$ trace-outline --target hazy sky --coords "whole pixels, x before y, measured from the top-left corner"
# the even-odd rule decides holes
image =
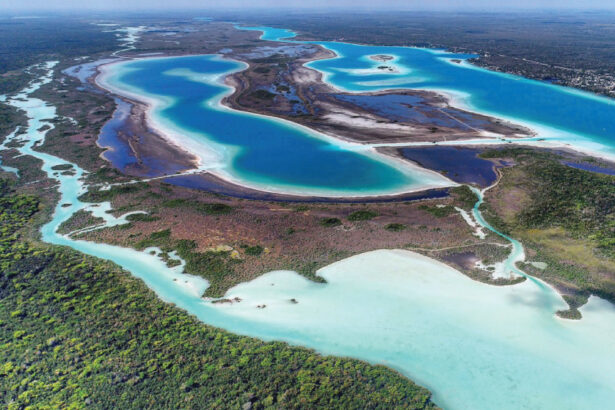
[[[275,9],[291,7],[302,8],[359,8],[368,9],[463,10],[532,9],[543,8],[564,9],[615,9],[615,0],[280,0],[141,0],[0,0],[0,9],[42,10],[59,9],[67,10],[90,9],[116,10],[137,9],[141,10],[190,8],[195,9],[224,8],[270,8]]]

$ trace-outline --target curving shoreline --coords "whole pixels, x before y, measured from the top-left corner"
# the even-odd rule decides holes
[[[336,197],[332,196],[320,197],[312,195],[297,195],[293,193],[283,193],[275,191],[270,191],[258,188],[251,195],[250,190],[255,188],[248,185],[243,185],[234,181],[230,178],[222,177],[212,172],[205,170],[211,177],[208,182],[205,177],[202,186],[208,187],[204,189],[211,189],[212,184],[211,180],[219,179],[223,184],[227,184],[231,187],[235,186],[239,187],[239,193],[235,190],[226,188],[226,192],[232,192],[231,195],[235,196],[256,197],[268,199],[288,201],[303,200],[318,202],[322,200],[339,200],[340,202],[353,201],[360,202],[365,201],[369,202],[376,201],[402,200],[408,198],[412,199],[412,195],[403,194],[364,196],[352,196]],[[564,149],[579,152],[569,145],[558,145],[552,141],[536,141],[537,136],[531,138],[535,140],[525,140],[521,139],[517,142],[526,145],[532,145],[544,148],[546,146],[550,149],[564,147]],[[474,141],[455,141],[448,143],[440,143],[437,145],[479,145],[500,144],[508,143],[508,140],[476,140]],[[379,144],[356,144],[361,146],[366,149],[375,150],[381,148],[397,146],[409,146],[432,145],[428,143],[417,142],[419,143]],[[218,108],[225,109],[244,114],[246,113],[224,105],[225,98],[232,94],[236,91],[231,84],[231,89],[226,93],[221,93],[222,97],[218,99],[215,103]],[[441,91],[442,95],[446,96],[449,101],[456,101],[461,105],[462,100],[456,97],[454,92],[446,94],[449,91]],[[408,162],[394,155],[386,155],[389,157],[400,162],[400,166],[408,165]],[[216,76],[217,81],[222,78],[229,79],[229,73],[240,72],[239,68],[237,71],[231,71]],[[140,103],[145,105],[150,111],[155,109],[155,104]],[[200,177],[193,174],[185,176],[184,180]],[[182,177],[175,176],[169,178],[169,183],[174,179],[181,179]],[[250,113],[269,118],[272,116],[256,113]],[[422,189],[416,189],[413,193],[427,191]],[[510,237],[505,239],[513,241]],[[422,199],[425,196],[418,196]],[[193,186],[189,184],[183,186]],[[159,57],[149,57],[152,58],[161,58]],[[211,103],[210,99],[207,103]]]
[[[437,188],[439,186],[429,186],[379,195],[337,195],[326,192],[313,193],[300,190],[274,189],[270,186],[249,184],[239,178],[235,178],[223,169],[224,160],[214,154],[225,150],[215,149],[201,151],[195,144],[186,144],[186,139],[180,138],[181,131],[175,130],[168,124],[164,124],[151,113],[161,106],[160,102],[142,95],[121,90],[105,82],[105,71],[109,69],[109,64],[99,67],[99,72],[94,81],[100,87],[114,94],[119,95],[137,105],[143,107],[144,122],[143,127],[152,131],[179,151],[184,152],[186,157],[190,158],[195,167],[240,187],[281,195],[289,194],[302,197],[323,196],[333,198],[373,198],[389,196],[397,196],[429,189]],[[498,138],[490,139],[487,134],[483,140],[460,140],[435,142],[439,145],[474,145],[489,144],[500,145],[510,143],[553,149],[566,149],[598,157],[610,161],[615,160],[615,153],[611,155],[600,151],[599,147],[589,148],[538,136],[546,131],[535,124],[523,124],[533,130],[534,136],[529,138],[505,139]],[[322,133],[307,127],[309,133],[319,138],[324,137],[327,141],[354,149],[387,161],[401,168],[411,167],[415,164],[379,152],[377,148],[386,147],[419,146],[430,146],[433,142],[420,142],[414,141],[394,143],[369,144],[348,140],[338,134]],[[244,66],[220,75],[220,78],[226,78],[224,85],[231,88],[216,101],[217,108],[230,110],[245,115],[246,111],[239,111],[227,104],[227,99],[237,91],[236,86],[227,79],[246,68],[247,64],[240,62],[236,62]],[[440,89],[430,90],[444,96],[451,105],[473,112],[477,112],[476,108],[465,102],[466,98],[458,92]],[[269,120],[275,119],[283,121],[292,126],[306,127],[293,121],[257,112],[250,112],[250,114],[261,116]],[[326,74],[316,68],[309,67],[320,74],[320,80],[335,88],[335,85],[327,81]],[[520,122],[512,118],[504,118],[499,115],[495,116],[510,122]],[[162,58],[158,57],[142,57],[138,60],[149,58]],[[318,59],[327,58],[319,55]],[[207,161],[208,166],[202,166]],[[335,51],[327,49],[332,53]]]

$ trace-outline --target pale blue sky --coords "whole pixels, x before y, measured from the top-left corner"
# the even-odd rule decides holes
[[[615,0],[281,0],[160,0],[0,0],[2,10],[18,9],[34,11],[43,9],[47,10],[54,9],[63,10],[96,9],[115,11],[130,9],[150,10],[161,9],[178,9],[189,8],[193,9],[228,8],[262,8],[275,9],[292,7],[324,9],[333,7],[344,8],[380,9],[437,10],[487,10],[510,9],[538,9],[542,8],[561,9],[615,9]]]

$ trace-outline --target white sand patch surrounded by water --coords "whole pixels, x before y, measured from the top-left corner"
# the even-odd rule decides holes
[[[485,239],[486,235],[487,234],[483,231],[483,227],[478,225],[474,219],[468,213],[468,212],[458,207],[455,207],[455,210],[457,210],[467,224],[474,230],[473,234],[481,239]]]

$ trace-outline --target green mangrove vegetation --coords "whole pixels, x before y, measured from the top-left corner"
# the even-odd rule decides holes
[[[456,212],[456,211],[453,206],[449,205],[443,206],[429,206],[425,204],[419,205],[419,209],[423,210],[430,213],[432,215],[436,217],[445,217],[450,215]]]
[[[408,227],[406,225],[399,223],[390,223],[385,226],[385,229],[389,231],[395,232],[399,232],[404,230]]]
[[[226,204],[222,203],[207,203],[191,200],[180,198],[176,198],[163,202],[162,206],[170,208],[185,207],[190,207],[196,210],[205,214],[211,215],[222,214],[226,214],[230,213],[233,209],[232,207]]]
[[[349,214],[347,218],[350,221],[363,221],[370,220],[378,216],[378,213],[374,211],[368,209],[365,209],[361,210],[355,211]]]
[[[319,223],[324,227],[333,227],[341,225],[342,223],[340,219],[335,217],[328,217],[326,218],[322,218]]]
[[[512,158],[517,165],[502,170],[502,177],[499,184],[487,193],[483,213],[490,223],[498,229],[522,241],[528,252],[528,260],[547,264],[543,270],[529,264],[525,266],[529,272],[554,284],[565,294],[586,298],[591,294],[597,295],[615,302],[615,196],[615,177],[573,168],[562,163],[563,158],[551,153],[523,148],[492,149],[481,155],[486,158]],[[576,298],[575,306],[580,306]]]

